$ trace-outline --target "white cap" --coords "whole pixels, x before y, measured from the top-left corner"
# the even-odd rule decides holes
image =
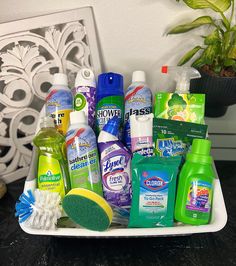
[[[134,71],[132,75],[132,83],[137,82],[144,82],[144,84],[146,80],[145,73],[144,71]]]
[[[87,118],[84,111],[72,111],[74,112],[70,112],[70,124],[87,124],[88,122],[87,123]]]
[[[131,134],[131,138],[138,137],[143,137],[152,136],[153,134],[153,117],[154,117],[153,113],[149,113],[151,114],[143,115],[136,115],[134,114],[130,116],[130,124]]]
[[[81,86],[85,86],[96,87],[96,82],[95,77],[93,71],[87,68],[81,68],[77,74],[75,82],[75,87]]]
[[[42,117],[40,121],[40,128],[55,127],[54,120],[52,117],[46,116],[44,117]]]
[[[53,77],[53,85],[61,85],[68,86],[68,82],[67,75],[63,73],[55,73]]]

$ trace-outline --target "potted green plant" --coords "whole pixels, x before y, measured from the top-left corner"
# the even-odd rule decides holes
[[[201,36],[203,40],[201,45],[197,45],[185,54],[178,63],[179,66],[183,65],[192,59],[192,66],[196,68],[200,71],[202,78],[191,81],[191,92],[206,94],[206,116],[216,117],[224,115],[226,113],[228,106],[236,103],[236,26],[233,22],[234,16],[234,0],[182,0],[186,5],[192,9],[209,9],[215,16],[209,15],[205,16],[201,16],[190,22],[176,26],[169,31],[168,34],[178,34],[185,33],[203,26],[207,27],[211,31],[207,35]],[[178,2],[181,0],[175,0]]]

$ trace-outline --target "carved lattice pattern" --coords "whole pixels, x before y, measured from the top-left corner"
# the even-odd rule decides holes
[[[76,73],[83,66],[94,68],[91,51],[88,41],[88,36],[83,18],[78,20],[44,27],[33,28],[29,30],[8,34],[0,37],[0,176],[7,182],[13,181],[27,175],[32,154],[32,140],[35,133],[39,112],[43,106],[46,94],[51,84],[53,74],[57,72],[65,72],[68,76],[70,85],[73,86]],[[50,16],[43,16],[38,18],[38,22],[45,17],[50,18]]]

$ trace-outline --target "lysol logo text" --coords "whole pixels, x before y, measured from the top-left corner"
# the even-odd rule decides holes
[[[125,166],[125,156],[116,156],[107,160],[103,163],[103,175],[105,175],[105,174],[117,171],[123,171]]]

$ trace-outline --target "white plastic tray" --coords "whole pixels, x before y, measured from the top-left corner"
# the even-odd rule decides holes
[[[20,224],[21,227],[26,233],[38,235],[64,236],[75,237],[109,237],[107,238],[116,237],[136,237],[141,236],[145,237],[150,236],[166,236],[185,235],[199,233],[215,232],[220,230],[226,225],[227,219],[227,214],[223,196],[219,179],[216,172],[216,177],[214,186],[214,190],[212,210],[212,215],[210,223],[206,225],[196,226],[189,225],[177,224],[173,227],[153,228],[118,228],[110,227],[107,231],[101,232],[91,231],[86,229],[80,228],[59,228],[55,230],[41,230],[33,229],[26,227],[24,223]],[[35,190],[36,185],[36,162],[37,158],[36,151],[34,150],[31,164],[29,173],[24,186],[24,193],[29,189]],[[45,112],[44,107],[41,112],[40,117],[44,115]],[[39,125],[36,131],[38,131]]]

